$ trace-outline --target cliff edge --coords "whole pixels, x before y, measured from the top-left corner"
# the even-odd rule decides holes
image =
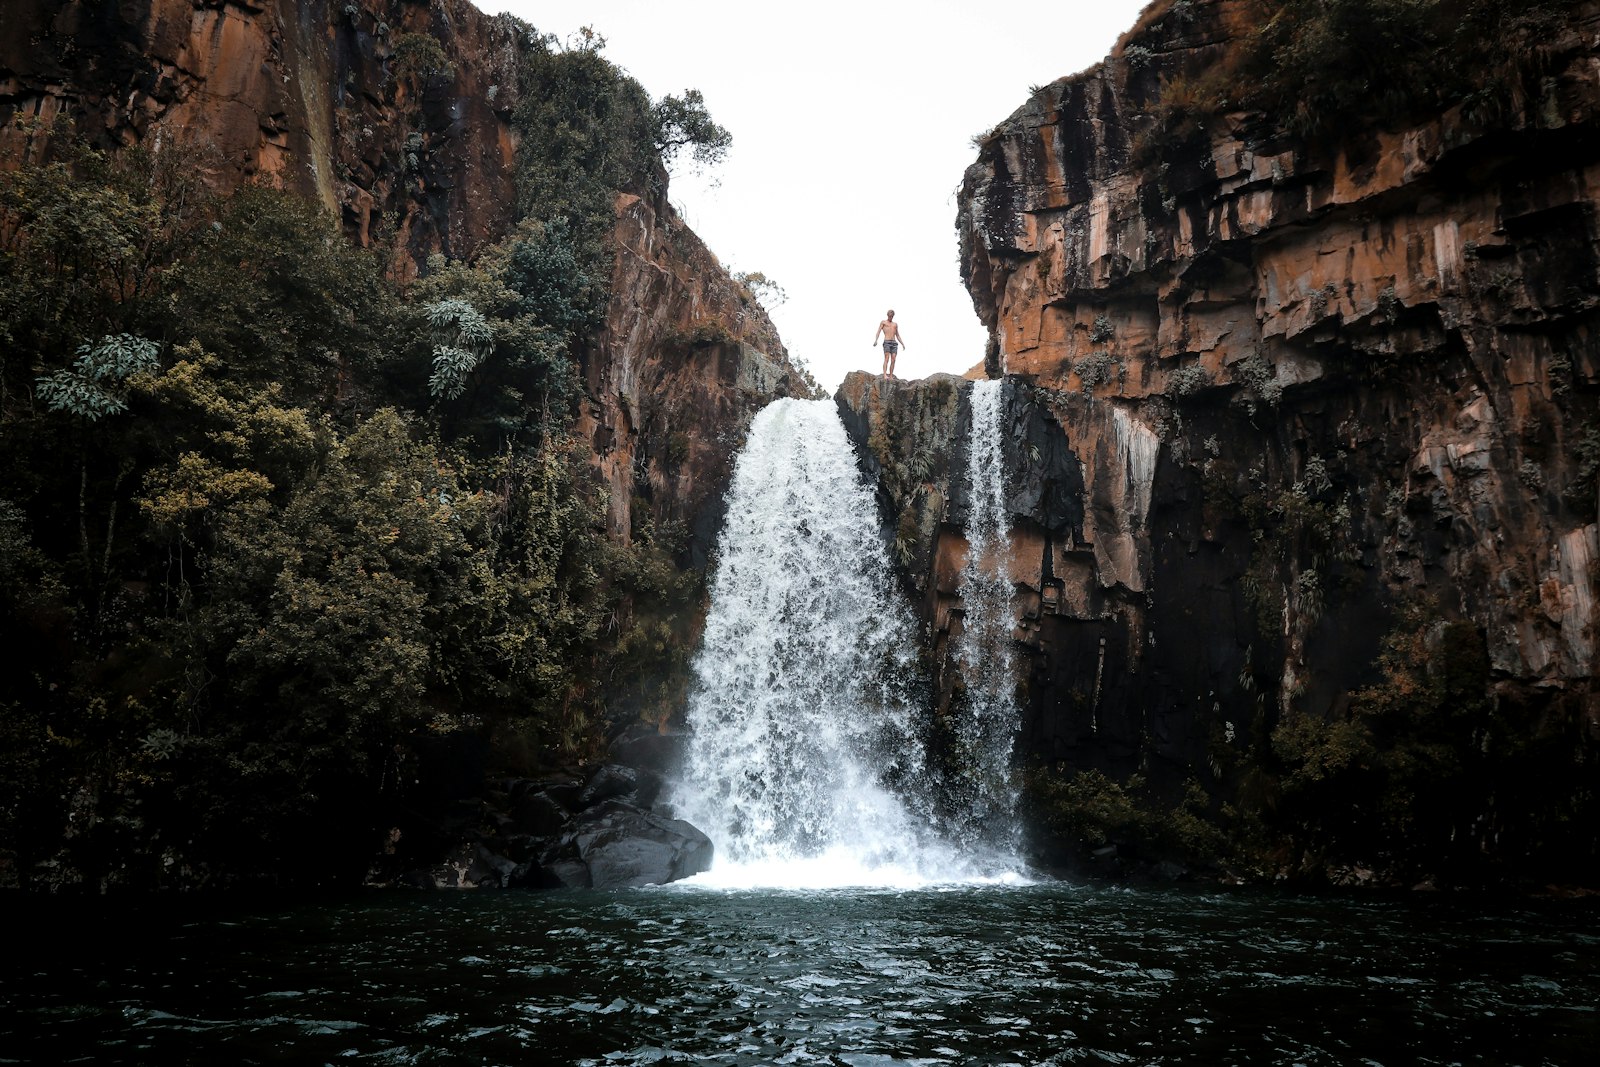
[[[1307,74],[1303,97],[1343,108],[1336,124],[1242,84],[1258,62],[1307,62],[1289,47],[1315,30],[1337,44],[1340,27],[1296,22],[1339,7],[1217,0],[1153,3],[1104,63],[1043,87],[987,135],[963,182],[958,219],[963,276],[991,336],[987,372],[1005,376],[1020,644],[1028,651],[1020,761],[1035,769],[1037,817],[1086,853],[1108,839],[1084,821],[1095,797],[1144,795],[1168,844],[1148,855],[1188,855],[1172,828],[1195,814],[1260,847],[1239,869],[1406,881],[1530,865],[1594,884],[1597,845],[1571,822],[1595,803],[1583,781],[1600,758],[1600,689],[1596,689],[1597,465],[1600,461],[1600,228],[1600,93],[1593,78],[1600,8],[1561,2],[1501,16],[1511,57],[1491,71],[1463,62],[1470,84],[1439,83],[1390,108],[1369,87],[1342,98]],[[851,379],[839,395],[876,470],[909,577],[941,642],[959,630],[959,463],[918,472],[918,456],[941,454],[915,428],[932,407],[959,433],[966,402],[952,382],[908,386]],[[1136,853],[1128,821],[1109,837]]]

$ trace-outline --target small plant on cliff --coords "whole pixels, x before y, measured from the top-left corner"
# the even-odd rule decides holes
[[[1091,326],[1089,333],[1089,339],[1091,343],[1100,344],[1111,340],[1115,336],[1115,331],[1108,317],[1104,315],[1098,315]]]
[[[1571,451],[1576,463],[1576,475],[1563,491],[1563,500],[1580,516],[1593,519],[1600,510],[1600,422],[1592,420],[1575,433]]]
[[[1130,158],[1133,165],[1141,167],[1157,164],[1205,138],[1217,115],[1224,113],[1232,106],[1231,94],[1237,90],[1232,67],[1224,62],[1195,73],[1178,73],[1169,78],[1164,77],[1157,97],[1146,106],[1130,143]]]
[[[1107,351],[1096,351],[1085,357],[1074,365],[1074,371],[1079,377],[1082,390],[1085,394],[1093,395],[1096,389],[1111,382],[1114,376],[1122,367]]]
[[[393,71],[396,79],[409,79],[424,76],[453,74],[454,69],[440,41],[431,34],[410,32],[398,35],[393,42]]]
[[[766,308],[771,309],[782,305],[787,299],[787,293],[778,283],[760,271],[752,272],[733,272],[732,277],[735,282],[747,289],[754,298]]]
[[[724,344],[735,344],[738,340],[720,319],[707,317],[698,319],[684,327],[677,327],[670,329],[663,334],[663,342],[667,344],[694,347]]]
[[[1174,397],[1185,397],[1196,393],[1214,384],[1211,376],[1204,366],[1196,363],[1176,370],[1169,379],[1169,389]]]
[[[1245,387],[1243,398],[1246,407],[1253,414],[1257,400],[1274,407],[1282,400],[1283,387],[1277,378],[1273,367],[1261,353],[1257,352],[1235,365],[1234,372],[1235,380],[1243,383]]]
[[[1312,321],[1319,321],[1327,316],[1330,302],[1337,299],[1338,293],[1337,287],[1330,282],[1322,287],[1308,294],[1308,304]]]

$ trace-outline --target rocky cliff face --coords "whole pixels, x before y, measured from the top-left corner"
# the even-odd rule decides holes
[[[109,6],[70,0],[17,0],[6,5],[7,32],[0,42],[0,167],[47,157],[62,126],[95,145],[190,153],[219,192],[260,181],[297,192],[338,213],[348,234],[359,243],[392,249],[391,270],[403,279],[418,273],[432,253],[465,260],[506,234],[517,212],[516,159],[520,138],[512,116],[522,101],[524,56],[539,45],[533,29],[508,16],[487,16],[463,0],[246,1],[156,0]],[[578,418],[608,489],[611,533],[627,541],[635,502],[647,503],[655,519],[684,521],[690,529],[690,559],[701,565],[715,535],[734,445],[745,422],[771,397],[806,391],[765,312],[676,215],[665,197],[666,175],[657,170],[645,187],[619,193],[611,241],[611,296],[603,327],[582,353],[588,395]]]
[[[512,162],[517,141],[508,121],[519,99],[518,68],[527,30],[509,17],[484,15],[464,0],[412,3],[401,0],[264,0],[239,3],[151,0],[112,5],[56,0],[20,0],[7,4],[8,31],[0,45],[0,159],[13,162],[47,152],[51,124],[61,118],[96,145],[162,147],[189,153],[221,190],[260,180],[301,194],[340,214],[347,230],[363,243],[394,238],[396,268],[411,272],[433,251],[464,259],[506,231],[517,202]],[[438,53],[408,56],[419,42],[437,41]]]
[[[1594,338],[1600,297],[1600,95],[1593,77],[1600,9],[1577,3],[1493,118],[1461,105],[1410,123],[1349,128],[1315,140],[1291,136],[1258,113],[1217,114],[1179,141],[1144,138],[1173,83],[1202,75],[1249,32],[1259,4],[1193,1],[1154,4],[1105,63],[1045,87],[987,136],[964,181],[958,222],[964,277],[991,336],[988,373],[1007,375],[1020,641],[1030,652],[1023,748],[1027,762],[1145,775],[1175,791],[1187,779],[1237,803],[1249,766],[1297,767],[1286,727],[1359,721],[1406,680],[1444,685],[1450,642],[1471,648],[1471,701],[1488,694],[1484,721],[1444,743],[1486,751],[1539,739],[1553,772],[1574,789],[1571,767],[1594,767],[1600,732],[1600,691],[1596,687],[1596,458],[1600,451],[1600,355]],[[916,432],[918,411],[940,405],[942,433],[963,424],[949,381],[908,387],[858,378],[839,395],[881,480],[911,574],[939,634],[949,634],[961,537],[947,469],[918,477],[919,457],[941,454]],[[1485,779],[1459,829],[1487,855],[1516,851],[1500,834],[1517,820]]]
[[[635,501],[647,504],[654,518],[686,523],[691,564],[703,567],[721,524],[722,496],[731,477],[733,458],[750,417],[775,396],[808,396],[811,386],[792,365],[770,319],[748,290],[731,280],[713,255],[660,196],[621,195],[618,202],[612,294],[604,326],[585,364],[589,397],[578,426],[591,439],[597,463],[608,487],[611,532],[626,540]]]
[[[589,447],[597,492],[564,467],[543,479],[540,511],[504,510],[479,576],[548,565],[504,622],[519,635],[497,648],[493,664],[467,681],[450,652],[450,677],[383,687],[384,726],[357,730],[342,712],[322,715],[340,766],[308,772],[302,743],[295,777],[318,833],[281,823],[282,854],[252,856],[175,828],[216,808],[203,802],[116,824],[128,833],[73,845],[72,819],[102,825],[138,790],[161,794],[169,780],[107,772],[89,746],[6,793],[41,801],[42,818],[9,800],[0,827],[0,883],[135,885],[210,881],[290,874],[279,855],[311,854],[333,841],[338,868],[293,878],[341,878],[381,818],[387,842],[375,874],[389,878],[450,855],[448,883],[608,884],[667,880],[708,861],[703,837],[682,835],[621,796],[570,795],[536,826],[514,826],[515,790],[490,772],[542,773],[552,762],[594,759],[609,731],[659,736],[641,719],[665,720],[683,686],[704,600],[698,580],[721,522],[722,496],[748,419],[773,398],[815,388],[792,364],[766,312],[672,211],[654,135],[660,132],[647,95],[585,40],[565,49],[517,19],[486,16],[462,0],[244,0],[137,0],[119,5],[62,0],[7,0],[0,9],[0,170],[92,159],[77,147],[178,157],[221,198],[258,182],[322,204],[353,241],[382,255],[397,286],[382,288],[397,318],[383,325],[383,356],[349,372],[374,381],[303,390],[311,422],[361,421],[350,396],[366,387],[406,410],[420,437],[447,425],[420,359],[438,341],[405,332],[442,306],[421,295],[457,276],[496,290],[494,308],[472,306],[482,329],[523,330],[515,358],[540,363],[561,389],[530,389],[531,368],[500,396],[512,416],[478,439],[465,432],[455,443],[482,461],[504,449],[508,474],[490,490],[503,502],[532,494],[512,453],[572,431]],[[254,710],[278,696],[278,686],[243,683],[207,727],[216,753],[273,713]],[[137,604],[138,625],[160,626],[138,557],[115,572],[108,521],[99,583]],[[27,694],[31,724],[8,767],[42,766],[61,699]],[[117,454],[108,512],[125,542],[138,457]],[[120,640],[156,661],[124,614],[116,637],[83,652],[61,639],[61,659],[124,658]],[[310,298],[295,341],[368,316]],[[6,444],[25,456],[44,433],[12,392]],[[273,398],[304,369],[272,354],[248,388]],[[387,624],[419,616],[361,603],[367,647],[392,645]],[[14,345],[7,359],[16,381],[35,382],[51,353]],[[291,204],[297,239],[310,249],[330,249],[320,222]],[[143,756],[113,733],[98,752],[120,767]],[[428,689],[428,706],[461,712],[423,725],[408,700]],[[155,859],[162,834],[189,840],[189,859]],[[340,287],[278,267],[269,272],[321,295]],[[225,255],[217,272],[223,318],[237,260]],[[252,809],[270,800],[235,782],[218,790]],[[513,285],[487,273],[515,255],[526,255]],[[82,474],[77,490],[80,515],[104,488]],[[365,660],[343,646],[310,653],[321,663]],[[255,591],[217,595],[249,611],[269,599]],[[372,281],[365,258],[340,253],[347,275]],[[205,236],[230,229],[205,217],[211,201],[189,221]],[[595,502],[603,496],[609,546],[595,543]],[[365,745],[379,754],[382,782],[368,786]],[[186,789],[213,779],[193,768],[172,777]],[[8,537],[21,525],[9,496],[3,503]],[[105,715],[108,729],[134,729],[132,716]],[[39,541],[53,555],[72,551],[48,534]],[[268,223],[261,243],[287,241]],[[569,358],[583,387],[567,390]],[[641,867],[651,849],[667,866]]]

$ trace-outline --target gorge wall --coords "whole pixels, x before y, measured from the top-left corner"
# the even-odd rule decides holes
[[[1248,864],[1259,875],[1343,863],[1338,879],[1409,878],[1537,863],[1582,881],[1595,879],[1596,845],[1570,821],[1592,807],[1600,716],[1596,682],[1596,465],[1600,452],[1600,229],[1600,90],[1593,76],[1600,8],[1565,3],[1493,110],[1466,103],[1302,136],[1260,111],[1225,107],[1176,123],[1173,99],[1226,64],[1283,4],[1185,0],[1153,4],[1103,64],[1043,87],[987,135],[963,182],[958,222],[963,276],[991,336],[986,372],[1006,376],[1019,644],[1027,651],[1021,762],[1073,776],[1096,770],[1259,845]],[[883,383],[855,375],[838,400],[875,476],[901,559],[941,652],[960,625],[961,452],[968,411],[959,379]],[[1093,846],[1081,808],[1061,824]]]
[[[0,686],[0,884],[64,891],[273,882],[324,885],[419,872],[419,884],[588,884],[617,878],[575,844],[579,821],[601,819],[606,840],[667,834],[667,853],[696,845],[647,813],[653,794],[612,788],[635,773],[604,764],[609,740],[652,753],[671,748],[658,732],[680,701],[705,608],[702,574],[720,524],[734,454],[753,415],[775,397],[813,393],[758,301],[682,222],[667,198],[665,122],[642,87],[600,55],[604,39],[582,32],[565,44],[509,16],[488,16],[459,0],[6,1],[0,11],[0,335],[0,470],[0,595],[12,645],[37,666]],[[244,664],[250,635],[281,643],[283,673],[267,680]],[[294,427],[294,462],[256,427]],[[84,377],[100,351],[135,353],[134,361]],[[298,633],[281,615],[303,609],[316,634]],[[172,474],[195,479],[180,496],[163,496]],[[62,381],[93,402],[60,404]]]
[[[69,133],[99,147],[183,153],[219,193],[260,182],[301,194],[337,214],[351,239],[389,252],[391,273],[404,280],[424,270],[431,254],[464,261],[507,235],[519,215],[518,157],[530,150],[514,117],[542,88],[528,73],[528,57],[560,46],[512,16],[484,14],[465,0],[246,0],[242,3],[158,0],[107,6],[75,0],[16,0],[5,5],[8,30],[0,44],[0,168],[50,158],[53,138]],[[603,325],[579,353],[588,394],[578,417],[608,491],[611,535],[627,542],[635,503],[644,502],[655,519],[683,521],[690,528],[690,558],[702,565],[720,520],[721,497],[731,470],[731,439],[768,398],[806,391],[765,311],[679,218],[667,198],[667,177],[657,164],[638,186],[616,193],[609,303]]]

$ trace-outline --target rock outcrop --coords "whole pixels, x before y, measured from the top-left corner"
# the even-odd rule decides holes
[[[746,288],[733,281],[710,251],[681,220],[664,197],[621,194],[618,201],[612,293],[604,328],[592,344],[585,366],[590,401],[580,415],[579,430],[591,440],[596,461],[609,489],[610,530],[617,539],[628,539],[635,503],[644,503],[654,518],[685,523],[689,538],[687,553],[692,566],[703,569],[721,524],[724,492],[731,478],[733,459],[750,418],[775,396],[808,396],[812,386],[793,366],[767,314]]]
[[[220,190],[259,180],[303,195],[340,214],[347,230],[362,243],[394,239],[396,270],[413,273],[432,251],[463,260],[507,231],[517,204],[511,115],[519,100],[519,56],[528,45],[526,28],[508,16],[486,16],[465,0],[417,3],[400,0],[247,0],[243,3],[157,0],[107,6],[75,0],[17,0],[6,5],[7,30],[0,49],[0,167],[45,154],[57,120],[98,146],[176,150],[188,154]],[[438,53],[413,57],[396,54],[420,42],[434,42]]]
[[[1596,684],[1597,462],[1600,458],[1600,222],[1600,91],[1593,77],[1600,6],[1574,4],[1505,109],[1488,117],[1463,104],[1397,127],[1370,123],[1315,140],[1291,136],[1257,113],[1218,114],[1178,143],[1138,142],[1170,85],[1202,74],[1251,30],[1249,6],[1232,0],[1154,3],[1106,62],[1047,86],[987,135],[963,185],[958,223],[964,278],[991,337],[987,372],[1006,375],[1019,641],[1029,651],[1022,755],[1031,764],[1142,775],[1173,795],[1190,779],[1235,802],[1245,762],[1286,758],[1270,741],[1281,723],[1344,721],[1359,693],[1395,680],[1397,640],[1415,629],[1417,669],[1439,677],[1454,639],[1482,650],[1476,693],[1489,695],[1493,721],[1448,743],[1485,751],[1537,741],[1550,774],[1571,786],[1596,766],[1600,700]],[[946,380],[902,385],[851,379],[838,397],[883,489],[889,522],[940,643],[950,634],[961,554],[958,445],[924,435],[925,411],[938,410],[937,433],[965,433],[965,409]],[[1517,818],[1486,784],[1460,829],[1488,856],[1505,857]],[[1567,861],[1593,864],[1593,841]]]
[[[8,31],[0,42],[0,168],[47,157],[64,128],[96,146],[186,152],[220,192],[261,181],[301,194],[336,212],[354,241],[393,248],[393,273],[410,278],[436,253],[464,261],[505,235],[516,218],[518,130],[512,118],[522,100],[525,55],[547,47],[532,28],[507,15],[485,15],[466,0],[351,0],[250,0],[244,3],[150,0],[110,7],[73,0],[19,0],[6,4]],[[625,542],[631,534],[633,504],[642,499],[656,519],[682,521],[689,529],[688,559],[702,566],[717,530],[735,442],[754,411],[775,396],[808,393],[764,310],[678,217],[666,197],[666,174],[656,171],[644,187],[617,195],[609,305],[603,328],[582,353],[589,396],[579,418],[609,492],[610,531]]]

